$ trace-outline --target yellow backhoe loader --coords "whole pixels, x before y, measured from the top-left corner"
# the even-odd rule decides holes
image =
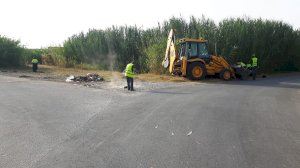
[[[208,75],[219,75],[220,79],[229,80],[232,78],[236,78],[235,71],[231,66],[223,57],[219,56],[209,55],[208,50],[208,44],[207,40],[201,39],[194,39],[184,38],[179,40],[179,50],[177,49],[176,44],[175,33],[172,28],[168,37],[167,46],[166,50],[165,57],[162,63],[163,67],[168,69],[171,74],[178,75],[185,77],[187,77],[192,80],[199,80],[204,78]]]

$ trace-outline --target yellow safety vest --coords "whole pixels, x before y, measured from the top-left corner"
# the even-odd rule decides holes
[[[134,76],[133,68],[133,64],[132,63],[128,63],[130,64],[127,64],[125,71],[125,76],[128,77],[133,78]]]
[[[258,61],[259,60],[255,57],[253,57],[252,60],[252,67],[257,67]]]
[[[36,63],[34,64],[38,63],[38,60],[37,59],[32,59],[32,63]]]

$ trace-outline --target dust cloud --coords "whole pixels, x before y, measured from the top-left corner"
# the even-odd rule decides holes
[[[109,65],[109,70],[111,73],[111,78],[109,84],[110,87],[113,88],[122,88],[124,85],[125,87],[124,80],[120,75],[119,73],[115,71],[114,67],[116,58],[116,54],[112,52],[110,52],[107,57],[108,57]]]

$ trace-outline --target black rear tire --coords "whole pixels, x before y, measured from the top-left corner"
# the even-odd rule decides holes
[[[206,74],[207,74],[206,69],[204,64],[200,62],[193,62],[188,65],[187,72],[188,78],[192,80],[200,80],[205,78]]]
[[[227,81],[231,79],[231,74],[229,70],[227,69],[225,69],[221,71],[220,74],[220,78]]]

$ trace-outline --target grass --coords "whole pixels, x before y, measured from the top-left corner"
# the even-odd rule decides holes
[[[150,73],[145,73],[147,74],[141,74],[137,75],[137,79],[141,80],[141,81],[158,82],[184,82],[189,81],[188,79],[181,77],[177,76],[165,75],[154,74]]]

